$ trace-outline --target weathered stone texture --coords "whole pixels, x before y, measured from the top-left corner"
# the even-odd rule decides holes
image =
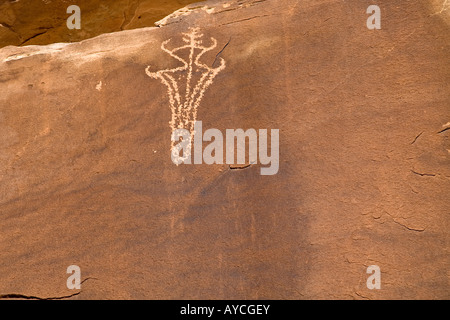
[[[77,43],[44,46],[6,47],[0,51],[0,294],[16,293],[42,297],[66,296],[75,293],[66,288],[66,267],[72,264],[81,266],[83,282],[81,293],[72,298],[224,299],[417,299],[450,298],[449,279],[450,148],[449,137],[450,107],[450,40],[448,12],[437,2],[411,1],[404,5],[391,1],[376,1],[382,9],[382,30],[368,30],[366,25],[368,1],[216,0],[176,13],[156,27],[107,34]],[[258,164],[242,170],[230,170],[229,165],[174,165],[170,159],[170,109],[166,86],[145,74],[147,65],[155,71],[179,66],[179,62],[160,49],[163,41],[171,38],[170,48],[182,44],[182,35],[192,27],[198,27],[206,42],[212,37],[218,40],[217,48],[205,54],[200,61],[212,67],[218,52],[227,65],[207,90],[197,113],[205,128],[280,129],[280,170],[276,176],[261,176]],[[382,290],[367,290],[366,285],[368,265],[379,265],[382,272]]]

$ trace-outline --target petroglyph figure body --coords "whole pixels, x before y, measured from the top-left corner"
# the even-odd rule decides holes
[[[188,33],[183,33],[183,42],[186,44],[171,50],[166,47],[172,39],[165,40],[161,45],[161,49],[175,59],[179,61],[182,65],[176,68],[162,70],[154,72],[150,72],[150,65],[145,70],[147,75],[152,78],[160,80],[163,84],[167,86],[172,118],[169,123],[172,133],[178,129],[187,129],[191,134],[191,142],[195,134],[194,125],[197,118],[197,111],[206,90],[213,82],[218,73],[225,69],[226,64],[224,59],[220,58],[219,66],[215,68],[210,67],[199,61],[204,54],[216,48],[217,44],[217,39],[210,38],[211,44],[205,47],[202,40],[203,34],[200,34],[198,28],[191,28]],[[190,146],[185,158],[190,156],[191,147]],[[174,140],[170,149],[174,151]]]

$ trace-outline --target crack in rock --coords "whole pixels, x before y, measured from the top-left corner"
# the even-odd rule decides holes
[[[418,139],[424,132],[421,132],[420,134],[415,137],[415,138],[411,143],[411,145],[415,143]]]
[[[250,168],[253,164],[254,163],[250,163],[250,164],[240,166],[238,165],[229,165],[229,169],[232,170],[242,170]]]
[[[413,170],[410,171],[415,174],[420,176],[435,177],[436,175],[437,174],[427,173],[423,173],[417,172]]]
[[[70,298],[78,295],[81,294],[82,290],[79,290],[79,291],[69,295],[64,296],[46,297],[40,297],[31,295],[27,295],[16,293],[0,294],[0,300],[3,299],[14,299],[35,300],[61,300]],[[82,280],[80,284],[82,284],[88,280],[98,280],[97,278],[91,277],[87,277],[86,279]]]
[[[442,133],[448,130],[450,130],[450,127],[446,127],[448,128],[445,128],[438,132],[438,134]]]
[[[35,300],[60,300],[70,298],[78,295],[82,292],[80,291],[73,294],[65,296],[54,297],[50,297],[44,298],[35,296],[31,296],[20,294],[13,293],[0,295],[0,299],[16,299]]]

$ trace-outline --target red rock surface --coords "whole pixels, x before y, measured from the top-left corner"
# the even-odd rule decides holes
[[[0,48],[9,45],[40,45],[61,42],[76,42],[105,33],[154,26],[155,22],[163,18],[174,11],[196,1],[194,0],[119,0],[109,1],[87,0],[0,0]],[[67,8],[71,5],[78,5],[81,11],[81,30],[67,30],[66,21],[72,14],[67,14]]]
[[[448,299],[450,155],[449,133],[450,111],[449,79],[450,39],[448,13],[442,3],[422,1],[408,2],[376,1],[382,10],[382,30],[368,30],[366,25],[368,1],[231,0],[207,2],[207,6],[179,12],[156,27],[107,34],[74,44],[2,48],[0,54],[0,295],[16,294],[46,298],[71,296],[78,299]],[[207,90],[197,113],[205,128],[280,129],[280,169],[277,175],[261,177],[259,164],[237,171],[226,165],[174,165],[170,159],[170,112],[166,86],[144,73],[148,65],[153,71],[177,67],[179,63],[160,48],[163,41],[171,39],[170,47],[181,44],[182,34],[197,26],[205,39],[216,38],[218,47],[202,56],[202,62],[212,67],[218,53],[227,64]],[[67,267],[73,264],[80,266],[83,281],[81,291],[66,289]],[[366,269],[370,264],[381,267],[381,290],[368,290]]]

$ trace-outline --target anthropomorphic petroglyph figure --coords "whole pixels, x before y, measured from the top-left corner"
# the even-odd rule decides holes
[[[195,133],[194,126],[197,116],[198,108],[207,88],[212,84],[214,79],[218,73],[225,69],[226,64],[224,59],[220,58],[219,66],[215,68],[210,67],[199,61],[204,54],[216,48],[217,44],[216,39],[210,38],[210,46],[204,46],[202,40],[203,34],[200,34],[198,28],[191,28],[188,33],[183,33],[182,39],[185,44],[179,47],[169,50],[167,46],[172,39],[165,40],[161,45],[161,49],[175,59],[179,61],[182,65],[175,68],[151,72],[149,65],[145,70],[147,75],[152,78],[160,80],[168,89],[169,102],[172,114],[172,118],[170,122],[170,126],[172,133],[178,129],[187,129],[191,134],[191,141]],[[190,156],[190,146],[185,158]],[[174,140],[170,149],[174,151]]]

